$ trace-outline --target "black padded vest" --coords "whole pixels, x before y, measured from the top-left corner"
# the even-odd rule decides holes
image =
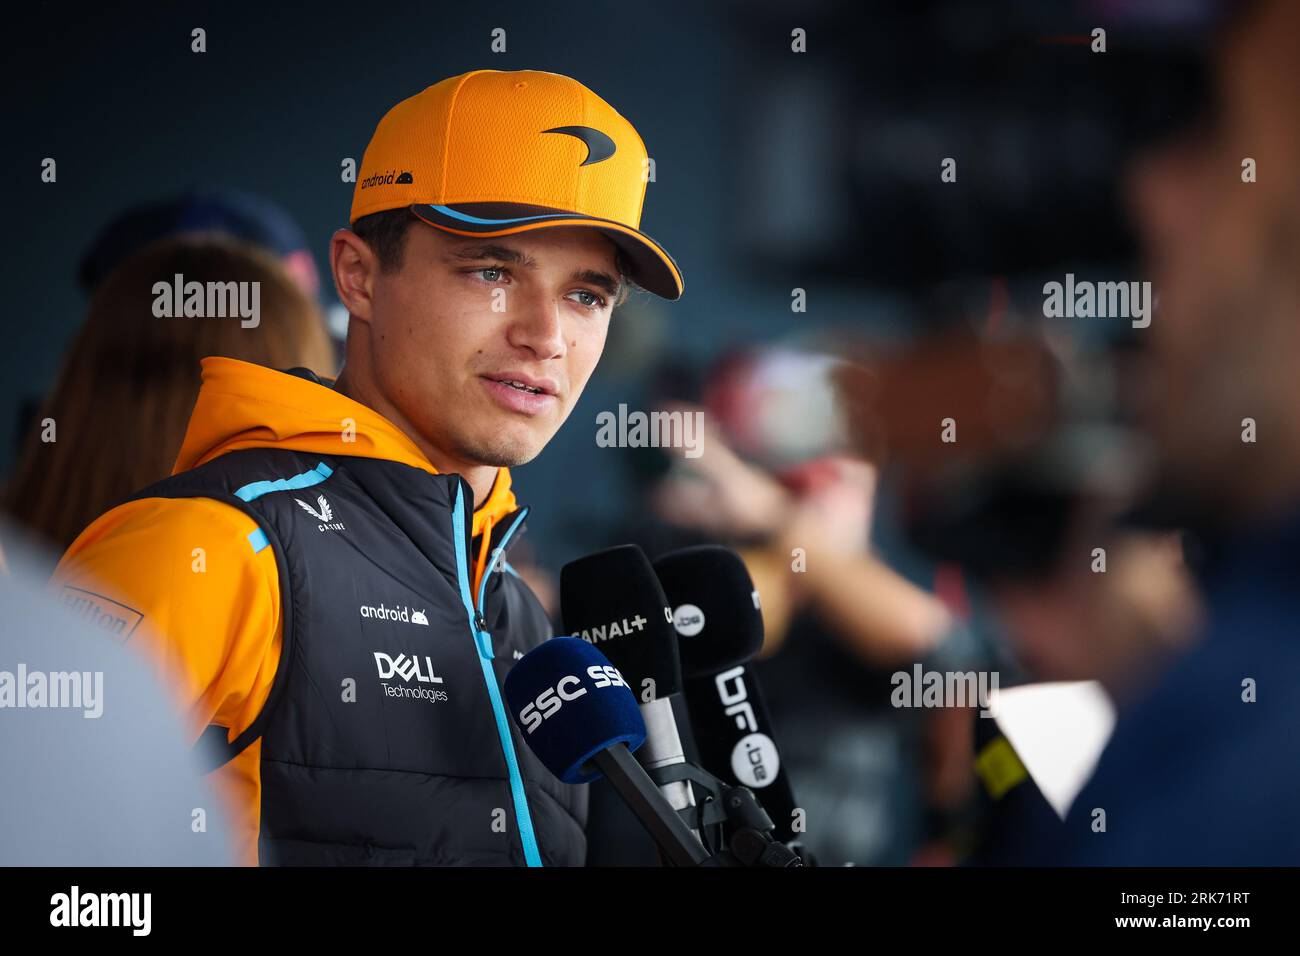
[[[386,460],[329,456],[278,449],[249,449],[230,453],[149,487],[133,497],[205,497],[231,504],[257,521],[249,548],[272,547],[279,570],[284,642],[269,700],[252,726],[227,746],[225,728],[214,728],[224,762],[261,737],[261,802],[259,856],[262,865],[582,865],[585,859],[586,788],[563,785],[532,756],[506,711],[500,684],[516,658],[552,635],[542,606],[507,564],[505,553],[522,531],[527,508],[518,510],[492,528],[492,553],[479,595],[472,595],[472,494],[465,480]]]

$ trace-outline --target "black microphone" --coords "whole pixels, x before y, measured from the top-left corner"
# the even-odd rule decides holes
[[[623,674],[639,704],[646,727],[646,742],[636,756],[647,770],[671,768],[686,762],[682,739],[672,707],[672,696],[682,691],[681,668],[668,600],[650,563],[638,546],[624,545],[591,554],[565,565],[560,572],[561,608],[565,632],[597,646]],[[675,779],[660,784],[661,792],[675,810],[684,810],[696,805],[693,793],[686,779]]]
[[[527,745],[558,779],[571,784],[591,782],[604,776],[653,838],[670,864],[689,867],[703,862],[709,857],[699,840],[666,801],[631,752],[646,740],[646,730],[637,703],[618,669],[599,650],[578,638],[556,637],[542,643],[516,662],[504,681],[505,697]]]
[[[762,648],[764,633],[759,596],[741,558],[726,547],[706,545],[674,551],[659,558],[653,565],[673,611],[691,725],[701,768],[729,784],[750,787],[774,823],[774,836],[784,843],[801,839],[804,830],[788,777],[782,769],[770,718],[756,673],[745,664]]]

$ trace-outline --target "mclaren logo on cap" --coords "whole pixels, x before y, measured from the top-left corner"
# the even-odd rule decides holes
[[[599,130],[584,126],[564,126],[542,131],[546,133],[558,133],[572,136],[582,141],[588,148],[587,156],[580,166],[585,166],[601,162],[613,156],[616,151],[616,145],[612,138]]]

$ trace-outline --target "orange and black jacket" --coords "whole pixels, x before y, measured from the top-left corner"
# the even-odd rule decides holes
[[[195,738],[206,737],[248,863],[351,864],[581,865],[585,858],[586,788],[562,785],[531,755],[504,707],[501,683],[515,660],[552,633],[541,605],[508,565],[508,550],[522,531],[528,509],[517,507],[506,468],[477,509],[464,479],[439,473],[397,426],[318,381],[226,358],[203,360],[203,384],[173,475],[99,518],[68,548],[51,581],[63,599],[110,634],[146,645],[175,689]]]

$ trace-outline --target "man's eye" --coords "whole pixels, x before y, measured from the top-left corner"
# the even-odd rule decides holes
[[[585,307],[591,309],[604,308],[606,301],[604,298],[588,290],[575,290],[572,294],[579,297],[578,301]]]
[[[474,270],[473,274],[480,276],[485,281],[492,283],[498,281],[506,274],[504,268],[494,267],[485,268]]]

